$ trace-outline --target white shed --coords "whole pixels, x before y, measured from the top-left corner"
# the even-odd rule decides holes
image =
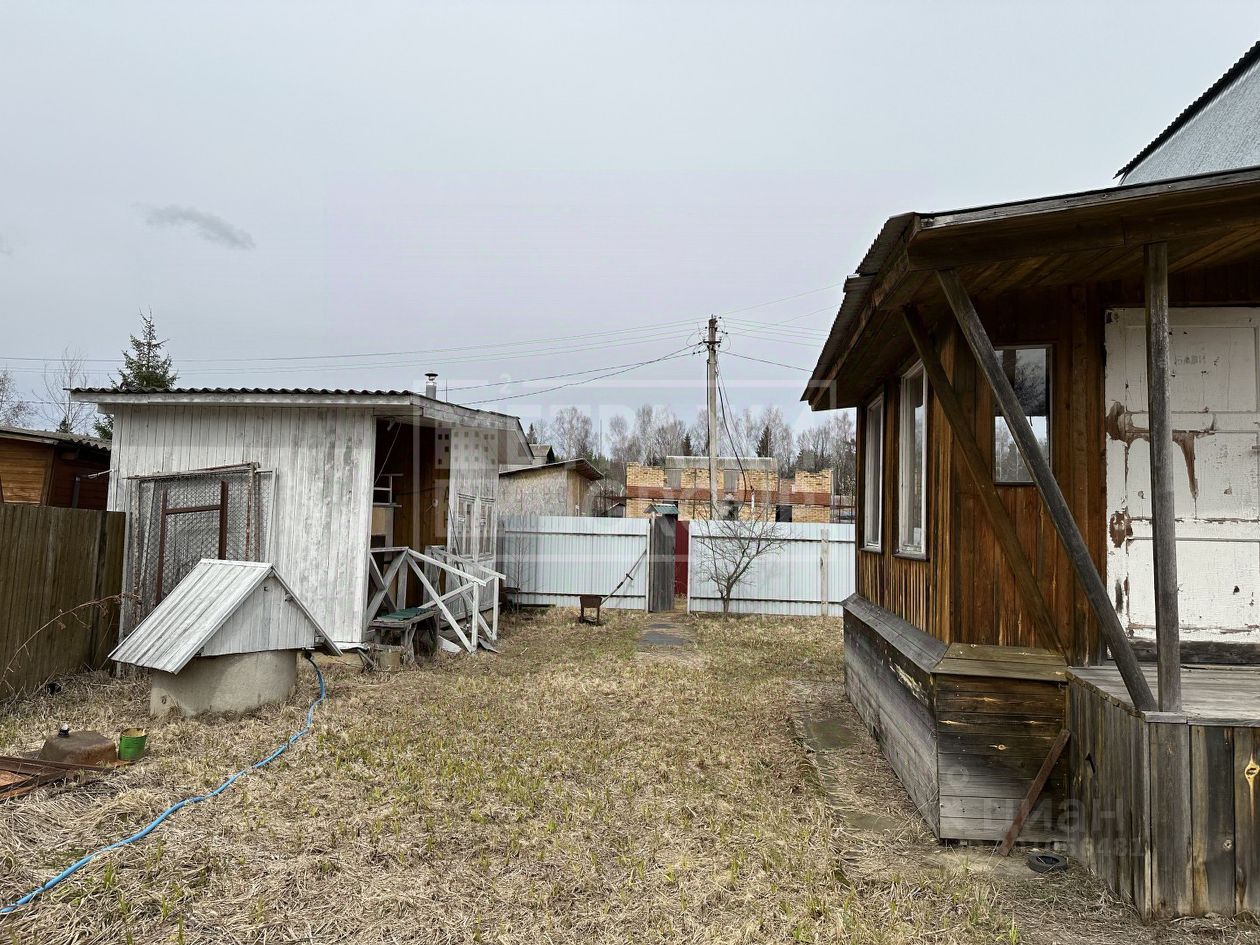
[[[529,447],[516,417],[459,406],[409,391],[234,389],[189,389],[162,391],[74,390],[74,399],[95,404],[114,418],[109,508],[129,513],[125,586],[141,602],[124,617],[124,634],[143,619],[204,557],[272,562],[330,638],[344,648],[364,645],[375,617],[428,604],[429,591],[416,579],[407,586],[407,568],[390,569],[403,553],[441,559],[442,564],[485,581],[493,566],[495,514],[499,466],[529,462]],[[456,619],[467,617],[462,599],[444,602]],[[392,585],[380,595],[383,578],[392,574]],[[479,597],[482,607],[493,598],[488,591]],[[444,593],[457,577],[452,573],[442,586]]]

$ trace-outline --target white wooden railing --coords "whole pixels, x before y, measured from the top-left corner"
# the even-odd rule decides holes
[[[499,598],[504,575],[471,558],[464,558],[440,547],[428,547],[424,553],[405,547],[370,548],[368,559],[369,588],[371,595],[365,611],[365,621],[368,625],[380,615],[383,606],[398,609],[406,604],[410,576],[419,581],[422,589],[420,602],[416,606],[417,616],[437,616],[454,635],[459,646],[440,638],[456,651],[461,647],[469,653],[476,651],[482,634],[493,644],[498,638]],[[488,622],[483,615],[485,609],[490,609],[491,617]]]

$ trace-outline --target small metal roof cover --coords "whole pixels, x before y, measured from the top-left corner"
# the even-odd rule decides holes
[[[676,503],[664,502],[657,502],[648,506],[648,511],[658,515],[669,516],[679,516],[679,510]]]
[[[319,649],[331,655],[341,655],[339,650],[271,563],[203,559],[109,656],[111,660],[178,674],[194,657],[292,649]],[[269,579],[284,593],[278,601],[262,600],[269,588],[263,586]]]

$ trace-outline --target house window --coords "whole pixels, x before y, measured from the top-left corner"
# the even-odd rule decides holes
[[[791,523],[793,520],[793,506],[790,504],[783,504],[781,503],[776,505],[776,522],[785,523]]]
[[[880,550],[882,541],[883,455],[884,427],[884,401],[882,395],[867,405],[865,415],[863,478],[863,548],[870,550]]]
[[[926,548],[926,499],[927,383],[921,363],[902,377],[900,393],[898,473],[899,486],[898,521],[898,551],[909,555],[924,555]]]
[[[672,467],[665,470],[666,486],[671,489],[681,489],[682,469],[678,467]]]
[[[740,487],[739,482],[740,476],[740,472],[738,468],[726,468],[724,471],[724,483],[723,488],[725,492],[733,493],[738,491]]]
[[[1004,371],[1031,426],[1044,455],[1048,458],[1050,453],[1050,352],[1047,346],[998,348],[997,352]],[[1000,484],[1019,484],[1032,482],[1031,476],[1016,446],[1005,418],[999,413],[994,414],[994,481]]]

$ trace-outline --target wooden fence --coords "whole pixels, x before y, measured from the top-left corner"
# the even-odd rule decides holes
[[[102,665],[116,640],[119,610],[116,599],[121,590],[125,521],[124,513],[0,503],[0,699],[27,692],[51,678]],[[92,602],[114,597],[107,606],[94,606]]]

